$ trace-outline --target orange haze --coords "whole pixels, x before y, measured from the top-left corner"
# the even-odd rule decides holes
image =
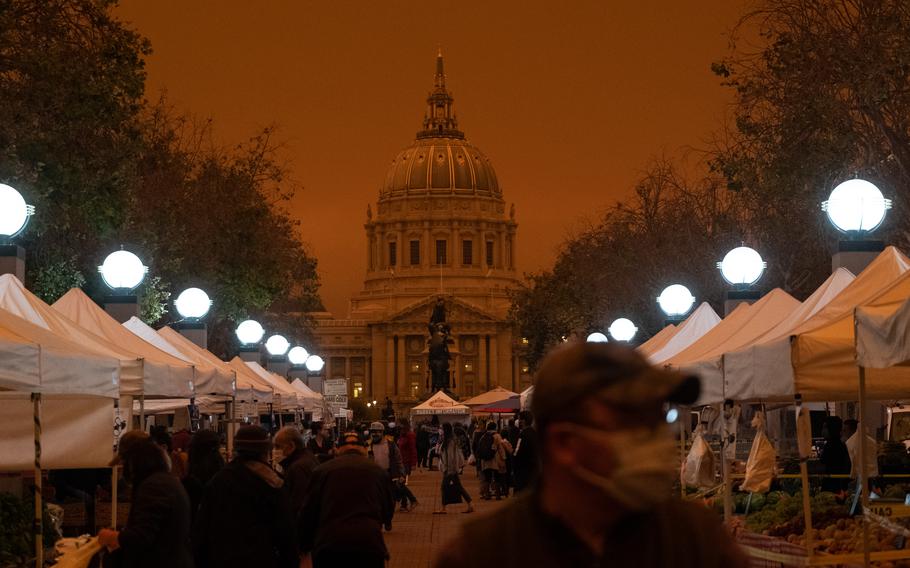
[[[437,45],[442,47],[461,129],[493,160],[507,203],[515,202],[519,226],[518,269],[527,272],[550,266],[562,239],[627,193],[650,157],[701,144],[722,119],[729,96],[709,70],[710,63],[727,53],[727,32],[744,10],[745,0],[688,2],[664,1],[468,1],[449,3],[391,1],[229,1],[125,0],[117,13],[152,41],[154,52],[148,62],[150,99],[165,89],[176,108],[215,119],[217,137],[226,142],[244,140],[262,126],[277,123],[301,189],[290,208],[302,222],[303,236],[318,259],[326,308],[342,318],[347,315],[347,298],[361,287],[365,262],[364,223],[367,204],[375,201],[389,161],[412,140],[422,121],[426,94],[431,89]]]

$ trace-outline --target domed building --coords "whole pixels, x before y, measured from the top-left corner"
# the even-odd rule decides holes
[[[507,209],[492,161],[459,130],[441,52],[437,57],[434,87],[428,97],[424,122],[414,141],[392,158],[380,189],[375,209],[368,205],[366,225],[367,264],[363,290],[351,300],[349,320],[335,320],[328,314],[317,314],[317,337],[327,362],[325,378],[349,378],[350,395],[383,401],[387,395],[402,408],[426,397],[429,386],[427,366],[427,325],[438,298],[443,298],[452,341],[450,346],[452,391],[465,398],[500,385],[515,391],[528,382],[526,367],[517,359],[512,328],[507,321],[509,306],[508,290],[519,282],[515,262],[517,224],[513,205]]]

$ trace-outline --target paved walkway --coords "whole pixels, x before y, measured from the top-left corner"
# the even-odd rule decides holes
[[[388,568],[430,568],[437,553],[445,542],[456,536],[462,523],[489,512],[509,501],[483,501],[479,499],[479,482],[476,478],[474,468],[467,467],[462,478],[462,483],[472,497],[476,512],[471,514],[463,514],[465,504],[450,505],[446,515],[433,515],[433,511],[438,508],[441,500],[440,489],[441,475],[438,471],[424,472],[416,472],[410,477],[409,486],[420,503],[414,511],[405,513],[396,512],[392,531],[384,534],[391,558]]]

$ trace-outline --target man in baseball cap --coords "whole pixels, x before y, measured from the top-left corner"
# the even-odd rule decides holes
[[[700,391],[698,377],[653,367],[635,350],[612,343],[571,343],[554,350],[543,362],[537,373],[532,408],[539,434],[542,469],[537,486],[492,515],[465,525],[461,535],[437,560],[437,568],[553,566],[598,566],[704,568],[741,568],[749,564],[721,526],[718,518],[706,508],[672,498],[672,483],[679,470],[679,452],[669,420],[678,414],[673,406],[694,403]]]

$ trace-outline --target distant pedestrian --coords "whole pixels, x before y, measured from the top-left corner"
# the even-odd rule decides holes
[[[314,568],[383,568],[389,556],[382,534],[382,529],[391,530],[394,511],[394,504],[388,472],[367,457],[367,451],[359,434],[354,431],[343,434],[336,458],[318,466],[313,473],[299,522],[298,531],[303,557],[300,566],[307,566],[311,563]]]
[[[441,489],[441,508],[433,512],[437,514],[447,514],[446,505],[458,503],[464,500],[467,506],[464,512],[469,513],[474,511],[471,497],[461,483],[460,476],[465,463],[464,454],[451,424],[445,422],[438,452],[440,463],[440,470],[443,475]]]
[[[537,434],[533,424],[533,414],[529,411],[522,411],[519,416],[518,424],[520,431],[514,450],[512,461],[513,465],[513,478],[515,491],[519,492],[527,488],[536,480],[540,467]]]
[[[283,458],[279,463],[283,475],[286,492],[290,499],[292,513],[295,519],[302,509],[308,483],[314,469],[318,466],[318,462],[312,452],[305,446],[301,432],[294,426],[286,426],[279,430],[274,439],[274,445]]]
[[[194,519],[202,499],[205,486],[212,477],[226,465],[221,454],[219,436],[211,430],[198,430],[191,438],[188,445],[188,459],[187,474],[182,481],[184,487],[190,499],[191,512]]]
[[[258,426],[246,425],[239,428],[234,438],[235,458],[211,479],[205,489],[203,499],[193,526],[192,542],[197,568],[246,568],[252,566],[267,568],[297,568],[299,557],[292,514],[288,498],[284,492],[282,479],[268,464],[272,446],[266,431]]]
[[[483,475],[481,485],[481,498],[487,500],[493,498],[499,500],[508,494],[508,486],[506,482],[506,456],[512,454],[512,448],[508,441],[500,435],[495,422],[491,421],[487,424],[487,430],[480,438],[477,445],[477,459],[481,460],[481,471]]]
[[[119,557],[119,565],[131,568],[155,568],[163,566],[179,568],[192,568],[193,562],[189,544],[190,528],[190,505],[189,500],[179,480],[169,473],[166,453],[143,432],[135,430],[125,433],[120,441],[118,453],[110,465],[122,464],[124,476],[130,484],[132,489],[130,513],[123,530],[103,529],[98,534],[99,543],[111,550]]]
[[[416,440],[416,446],[418,461],[417,468],[428,468],[428,459],[430,448],[430,437],[429,430],[425,421],[422,421],[417,427],[415,434]]]
[[[698,378],[650,366],[646,359],[632,349],[605,343],[578,343],[553,350],[537,371],[533,407],[543,464],[539,484],[491,514],[465,524],[438,556],[435,568],[525,568],[532,565],[559,568],[603,566],[637,568],[745,568],[750,563],[724,529],[716,514],[703,506],[674,497],[672,483],[679,470],[672,430],[667,426],[667,404],[692,404],[699,396]]]
[[[307,445],[319,463],[323,463],[333,457],[334,453],[334,447],[331,440],[331,429],[328,423],[320,421],[314,421],[311,426],[312,436]]]

